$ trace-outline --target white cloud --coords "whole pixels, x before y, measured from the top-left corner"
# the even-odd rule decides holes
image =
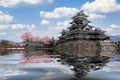
[[[0,30],[8,29],[9,27],[9,25],[4,25],[0,24]]]
[[[51,23],[47,20],[42,20],[41,23],[42,25],[46,25]]]
[[[0,24],[0,30],[9,29],[14,29],[12,30],[19,29],[26,29],[30,30],[35,28],[37,26],[33,24],[32,25],[26,24],[28,25],[24,24],[6,24],[4,25]]]
[[[41,16],[45,18],[58,18],[65,17],[73,15],[79,11],[78,9],[74,8],[60,7],[56,8],[55,8],[53,12],[48,12],[40,11],[40,16]]]
[[[8,33],[5,32],[0,32],[0,36],[4,36]]]
[[[13,20],[13,16],[9,16],[11,15],[5,13],[1,11],[0,12],[0,23],[5,23],[3,24],[7,23],[11,23]]]
[[[67,20],[62,22],[58,22],[55,25],[52,25],[53,26],[48,28],[48,29],[45,30],[39,30],[39,31],[38,30],[37,31],[35,29],[34,34],[37,34],[37,35],[41,34],[40,36],[43,37],[47,35],[48,36],[52,37],[53,36],[56,38],[60,35],[60,33],[62,31],[62,29],[65,29],[71,25],[69,23],[70,21]],[[53,27],[54,26],[54,27]]]
[[[70,24],[70,21],[65,21],[63,22],[58,22],[56,26],[57,27],[50,27],[49,30],[56,31],[58,31],[56,32],[63,30],[61,29],[65,29],[70,26],[69,22]]]
[[[90,3],[91,2],[86,2],[82,7],[81,9],[84,10],[86,10],[90,12],[100,12],[107,13],[116,11],[120,11],[120,4],[118,4],[116,0],[96,0],[94,1]]]
[[[37,26],[34,24],[33,23],[30,27],[32,28],[30,29],[33,29]]]
[[[112,23],[111,28],[116,29],[120,29],[120,25],[113,24]]]
[[[102,28],[106,31],[107,31],[108,34],[113,35],[118,35],[119,32],[120,34],[120,25],[112,24],[111,25],[111,26],[106,28]]]
[[[5,7],[14,7],[18,5],[19,4],[23,4],[34,5],[39,4],[37,5],[46,4],[53,3],[54,0],[0,0],[0,6]]]
[[[113,31],[113,29],[109,27],[110,28],[102,28],[109,33]]]
[[[45,18],[58,18],[69,17],[74,15],[78,12],[80,11],[76,8],[72,8],[62,7],[57,7],[59,8],[55,8],[53,12],[48,12],[40,11],[40,16],[41,16]],[[107,16],[98,14],[92,13],[87,14],[89,15],[89,19],[103,18],[104,18]]]
[[[105,18],[107,16],[103,15],[95,14],[91,13],[90,15],[89,13],[89,18],[87,19],[94,19],[101,18]]]
[[[29,25],[23,24],[13,24],[9,26],[11,27],[9,28],[14,29],[29,29],[30,30],[35,28],[36,27],[33,23],[32,25],[27,24]]]
[[[12,30],[19,29],[26,29],[31,30],[35,28],[37,26],[33,24],[32,25],[26,24],[28,25],[24,24],[6,24],[4,25],[0,24],[0,30],[9,29],[14,29]]]

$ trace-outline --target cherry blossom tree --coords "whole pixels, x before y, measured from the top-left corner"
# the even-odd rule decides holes
[[[42,41],[45,43],[43,44],[47,44],[51,39],[50,37],[46,36],[42,38]]]
[[[22,40],[25,41],[29,42],[32,41],[33,36],[31,32],[26,32],[22,34],[21,37]]]
[[[41,39],[39,36],[35,35],[34,35],[30,32],[26,32],[21,35],[21,39],[25,42],[32,42],[33,44],[33,42],[39,45],[43,45],[44,46],[52,40],[50,37],[46,36]]]
[[[32,41],[35,42],[39,42],[40,41],[40,37],[38,36],[33,36]]]
[[[40,41],[40,37],[36,35],[34,35],[30,32],[26,32],[21,35],[21,39],[24,41],[35,42],[39,42]]]

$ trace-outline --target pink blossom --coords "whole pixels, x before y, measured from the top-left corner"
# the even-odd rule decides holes
[[[46,36],[42,38],[42,40],[45,44],[49,42],[51,39],[50,37]]]
[[[40,41],[40,37],[38,36],[33,36],[32,41],[35,42],[39,42]]]
[[[30,40],[34,37],[33,36],[30,32],[26,32],[21,35],[21,39],[24,41]]]

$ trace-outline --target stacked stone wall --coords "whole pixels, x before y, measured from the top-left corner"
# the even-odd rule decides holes
[[[96,56],[101,55],[106,56],[110,56],[117,53],[116,46],[117,48],[117,44],[114,42],[112,42],[108,41],[110,42],[104,41],[69,41],[67,42],[58,44],[55,49],[57,52],[62,53],[69,55],[81,57],[88,56]]]

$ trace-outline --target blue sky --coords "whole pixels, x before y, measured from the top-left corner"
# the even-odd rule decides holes
[[[91,21],[91,25],[93,25],[106,31],[107,31],[106,34],[111,35],[120,35],[120,0],[0,0],[0,39],[6,39],[14,41],[21,41],[20,37],[23,33],[28,31],[33,33],[34,35],[38,35],[41,37],[48,35],[49,36],[54,36],[56,37],[60,35],[61,34],[59,34],[61,30],[66,28],[70,26],[69,22],[71,21],[71,17],[76,13],[81,10],[82,10],[86,11],[84,12],[89,15],[89,20]]]

